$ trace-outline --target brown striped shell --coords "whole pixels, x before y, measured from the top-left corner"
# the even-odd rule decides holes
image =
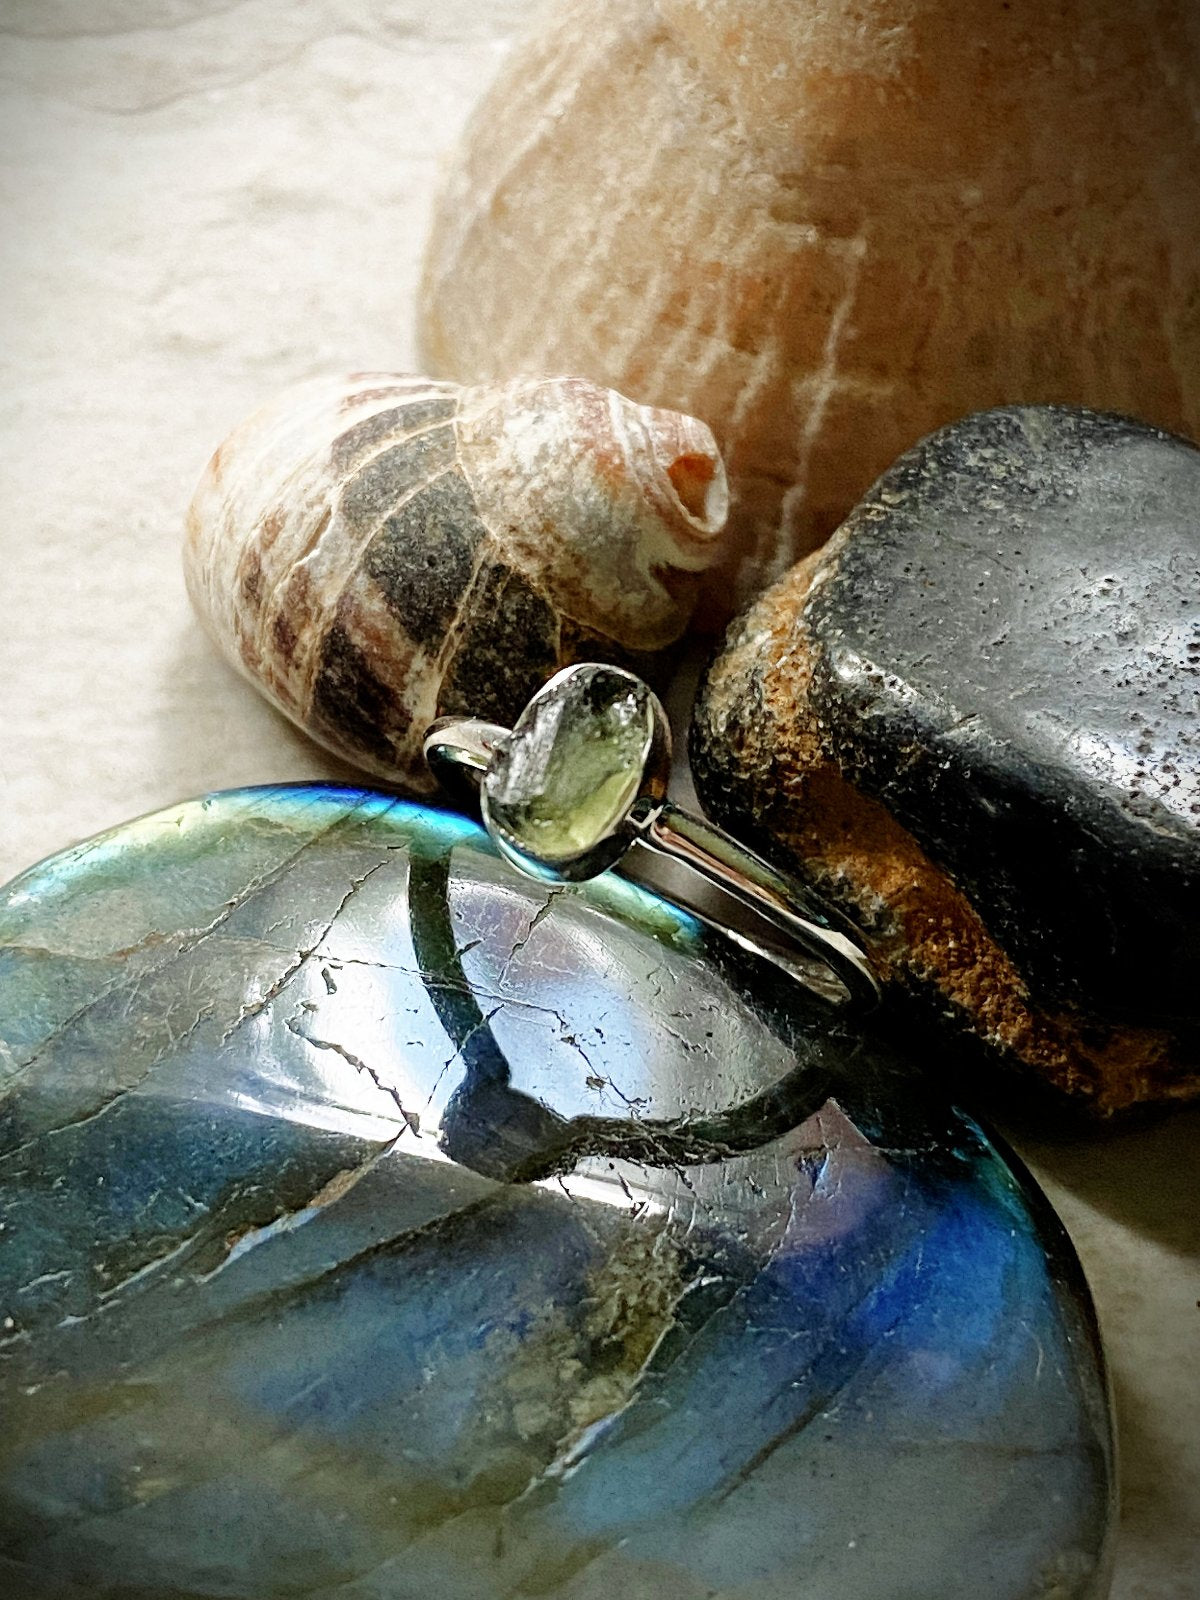
[[[327,748],[380,777],[427,789],[420,744],[427,725],[440,714],[470,714],[510,722],[547,675],[573,659],[635,659],[673,643],[687,626],[701,574],[717,557],[727,504],[724,470],[709,428],[691,417],[639,405],[578,378],[529,379],[476,388],[393,374],[369,373],[305,383],[281,396],[236,429],[210,461],[189,510],[184,566],[193,603],[221,649],[283,712]]]

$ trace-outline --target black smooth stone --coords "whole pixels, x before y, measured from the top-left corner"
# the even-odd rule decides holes
[[[1200,451],[1185,441],[1122,417],[1058,407],[1012,407],[977,414],[941,430],[901,458],[853,513],[804,610],[813,670],[811,697],[830,752],[853,787],[882,803],[964,890],[1042,1005],[1067,1004],[1089,1015],[1153,1026],[1200,1016]]]

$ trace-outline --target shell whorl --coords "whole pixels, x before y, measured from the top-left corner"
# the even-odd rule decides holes
[[[579,378],[547,378],[468,388],[419,377],[368,373],[300,384],[245,421],[214,453],[190,507],[184,564],[193,603],[222,650],[287,715],[333,752],[382,777],[428,788],[420,752],[423,730],[438,714],[461,713],[510,720],[549,672],[581,655],[622,658],[663,649],[684,632],[702,573],[718,558],[727,505],[724,469],[711,434],[697,419],[641,406]]]

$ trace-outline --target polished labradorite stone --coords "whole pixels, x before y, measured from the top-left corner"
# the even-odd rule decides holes
[[[1104,1593],[1112,1468],[1105,1390],[1087,1292],[1055,1219],[967,1116],[925,1100],[912,1064],[647,893],[608,877],[579,889],[544,889],[516,876],[473,823],[373,793],[316,786],[219,794],[126,826],[34,868],[0,896],[0,1594],[102,1600],[497,1600],[830,1600],[1075,1600]]]

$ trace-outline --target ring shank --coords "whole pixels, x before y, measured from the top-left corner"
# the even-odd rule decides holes
[[[769,960],[832,1002],[866,1010],[879,1002],[880,986],[866,955],[849,935],[834,925],[834,913],[816,897],[713,824],[668,802],[638,842],[644,850],[688,869],[700,882],[694,886],[675,873],[669,897],[740,944]],[[634,852],[617,868],[642,881],[642,875],[626,866],[638,853]]]
[[[666,801],[652,814],[630,850],[612,869],[676,904],[726,935],[735,944],[767,959],[803,985],[834,1004],[860,1010],[875,1006],[880,996],[879,984],[867,956],[849,935],[836,925],[840,918],[821,901],[715,825]],[[425,757],[439,778],[460,789],[463,775],[486,773],[497,747],[509,736],[509,729],[477,719],[445,718],[431,726],[424,743]]]

